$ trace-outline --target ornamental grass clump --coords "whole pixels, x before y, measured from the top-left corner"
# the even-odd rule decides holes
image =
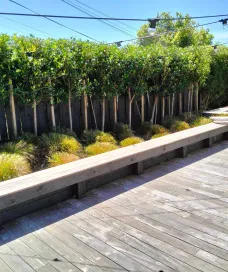
[[[142,138],[136,137],[131,137],[127,138],[121,141],[120,144],[121,147],[124,147],[140,143],[144,141]]]
[[[80,152],[82,148],[81,144],[73,137],[72,136],[56,133],[51,133],[49,134],[43,134],[40,138],[40,146],[41,148],[46,150],[48,154],[49,155],[50,155],[56,152],[66,152],[72,154],[76,154]]]
[[[120,141],[130,137],[134,136],[134,134],[132,130],[131,129],[127,124],[117,123],[114,126],[114,133],[117,139],[120,140]]]
[[[151,138],[152,134],[152,129],[151,129],[153,125],[151,124],[153,123],[148,122],[144,122],[139,129],[138,128],[137,135],[138,135],[143,138],[143,139],[148,140]]]
[[[103,132],[101,132],[97,134],[96,138],[96,142],[108,142],[114,144],[116,144],[116,141],[114,137],[109,133]]]
[[[190,124],[191,127],[195,127],[211,123],[213,121],[209,118],[208,118],[201,116],[197,116]]]
[[[151,139],[159,138],[166,135],[167,135],[171,134],[167,131],[168,132],[160,133],[153,135]]]
[[[71,162],[78,160],[80,158],[77,155],[68,153],[66,152],[56,152],[52,154],[48,158],[48,167],[53,167],[57,166]]]
[[[185,130],[190,128],[190,125],[187,123],[183,121],[175,121],[172,126],[171,129],[172,132],[176,132]]]
[[[97,142],[95,143],[90,145],[85,148],[85,151],[88,156],[92,156],[100,154],[117,149],[120,148],[116,145],[111,143],[105,142]]]
[[[151,131],[152,135],[161,134],[169,132],[168,131],[165,127],[158,125],[152,125],[151,127]]]
[[[27,141],[21,140],[17,142],[11,142],[3,144],[5,145],[0,146],[0,152],[2,152],[12,154],[17,154],[22,156],[26,159],[30,161],[32,161],[34,158],[34,156],[36,149],[34,145],[34,144],[26,142]]]
[[[0,156],[0,181],[3,181],[14,178],[24,175],[28,174],[32,171],[31,170],[30,164],[26,158],[18,154],[1,153]]]

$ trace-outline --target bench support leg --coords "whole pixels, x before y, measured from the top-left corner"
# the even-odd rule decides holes
[[[211,137],[204,140],[204,147],[208,148],[212,147],[212,138]]]
[[[143,168],[143,162],[138,162],[133,164],[132,165],[132,173],[135,175],[139,175],[143,174],[144,169]]]
[[[224,135],[224,140],[228,140],[228,132],[225,132]]]
[[[85,182],[81,182],[77,184],[77,191],[76,195],[78,199],[81,199],[86,193],[86,182],[84,181]]]
[[[180,150],[180,158],[186,158],[187,156],[187,146],[183,146],[185,147],[181,147]]]

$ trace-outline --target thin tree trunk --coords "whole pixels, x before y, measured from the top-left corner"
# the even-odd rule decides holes
[[[134,94],[132,97],[131,93],[131,89],[129,88],[128,89],[129,106],[129,128],[131,128],[132,120],[132,103],[134,98]]]
[[[156,106],[158,103],[158,95],[155,95],[154,100],[152,111],[152,114],[150,122],[153,124],[154,123],[155,111]]]
[[[155,118],[154,123],[157,124],[157,120],[158,106],[158,102],[155,107]]]
[[[175,99],[175,95],[173,92],[172,96],[171,107],[171,117],[173,117],[174,111],[174,105]]]
[[[165,115],[165,97],[162,97],[161,100],[161,123],[164,123]]]
[[[84,90],[83,98],[83,102],[84,118],[84,130],[88,130],[88,97],[85,91]],[[83,86],[85,90],[86,87],[86,82],[87,81],[83,80]]]
[[[141,122],[144,123],[145,119],[145,96],[143,95],[141,95]]]
[[[97,122],[95,113],[93,104],[91,96],[90,97],[91,106],[92,110],[94,119],[96,130],[98,130]]]
[[[180,116],[183,112],[182,99],[182,94],[180,91],[179,96],[179,114]]]
[[[114,124],[116,124],[118,122],[117,117],[117,96],[114,96],[113,101],[113,108],[114,120]]]
[[[16,115],[15,104],[14,97],[13,86],[12,81],[13,80],[9,79],[9,85],[10,101],[10,105],[12,118],[13,130],[13,134],[14,138],[17,138],[17,128]]]
[[[199,87],[198,83],[195,83],[194,99],[194,109],[197,113],[199,110]]]
[[[190,112],[190,105],[191,95],[191,91],[189,87],[188,92],[188,98],[187,111]]]
[[[36,137],[38,133],[37,126],[37,103],[35,98],[34,97],[33,104],[33,113],[34,127],[34,133]]]
[[[72,92],[70,87],[69,86],[69,90],[68,105],[69,117],[70,131],[73,131],[73,127],[72,114]]]
[[[51,79],[52,78],[48,77],[48,84],[50,92],[50,107],[51,113],[52,127],[53,131],[56,131],[56,125],[55,114],[54,105],[54,101],[51,88]]]
[[[106,99],[105,101],[105,96],[103,96],[102,101],[102,131],[104,131],[105,125],[105,105]]]
[[[170,118],[171,115],[171,105],[170,96],[167,97],[168,101],[168,114]]]
[[[139,107],[137,101],[135,101],[135,102],[137,109],[140,119],[141,121],[141,113],[139,109]]]

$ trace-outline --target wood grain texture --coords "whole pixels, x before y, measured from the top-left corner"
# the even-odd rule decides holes
[[[140,176],[130,176],[105,185],[88,193],[80,200],[70,199],[57,205],[47,208],[10,222],[4,225],[0,232],[0,263],[1,271],[7,272],[26,271],[53,272],[60,271],[119,272],[128,271],[201,272],[223,272],[228,270],[228,181],[227,176],[228,142],[225,141],[209,149],[201,150],[191,154],[185,159],[178,158],[147,170]]]

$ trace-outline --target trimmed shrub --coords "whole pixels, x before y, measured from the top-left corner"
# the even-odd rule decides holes
[[[26,158],[18,154],[11,154],[3,153],[1,154],[0,155],[0,181],[4,181],[10,179],[24,175],[25,175],[31,172],[30,164],[29,163]]]
[[[158,125],[152,125],[151,127],[151,131],[152,135],[158,134],[167,133],[168,131],[165,127]]]
[[[32,144],[37,145],[38,143],[38,137],[31,133],[25,132],[24,132],[20,138],[22,140],[28,143],[28,144]]]
[[[53,167],[64,164],[75,161],[79,159],[79,157],[74,154],[72,154],[65,152],[55,152],[49,157],[48,158],[48,165],[49,167]]]
[[[56,133],[52,133],[48,134],[43,134],[40,138],[40,147],[46,149],[49,155],[55,152],[65,152],[75,154],[81,151],[82,147],[81,145],[74,137],[62,134]]]
[[[82,138],[82,142],[86,145],[89,145],[95,143],[96,141],[97,134],[98,136],[100,132],[99,130],[87,130],[85,131],[84,131],[81,140]]]
[[[181,120],[177,117],[168,117],[164,122],[163,124],[166,129],[171,129],[172,126],[174,122]]]
[[[209,118],[208,118],[201,116],[197,116],[190,124],[191,127],[195,127],[211,123],[213,121]]]
[[[106,142],[97,142],[95,143],[90,145],[85,148],[85,152],[90,156],[91,156],[103,153],[117,149],[118,149],[118,146],[114,144]]]
[[[115,134],[117,139],[119,140],[123,140],[130,137],[134,136],[133,131],[131,130],[127,124],[117,123],[114,126],[114,134]]]
[[[82,141],[86,144],[84,145],[89,145],[94,143],[97,142],[109,142],[115,144],[116,144],[116,141],[114,137],[109,133],[104,132],[97,130],[88,130],[83,132]]]
[[[187,129],[191,128],[190,127],[189,124],[183,121],[175,121],[172,126],[171,129],[172,132],[176,132],[181,131]]]
[[[120,144],[121,147],[124,147],[140,143],[144,141],[142,138],[136,137],[131,137],[127,138],[121,141]]]
[[[170,134],[168,131],[164,133],[159,133],[152,136],[152,139],[159,138],[166,135]]]
[[[34,145],[23,140],[21,140],[17,142],[12,142],[6,143],[0,147],[0,152],[2,152],[12,154],[17,154],[22,156],[31,161],[34,159],[35,147]]]
[[[143,139],[147,140],[151,138],[152,134],[151,128],[153,125],[149,122],[144,122],[138,130],[137,133],[137,135],[141,136]]]
[[[114,137],[109,133],[103,132],[101,132],[97,134],[96,138],[96,142],[108,142],[114,144],[116,144],[116,141]]]

